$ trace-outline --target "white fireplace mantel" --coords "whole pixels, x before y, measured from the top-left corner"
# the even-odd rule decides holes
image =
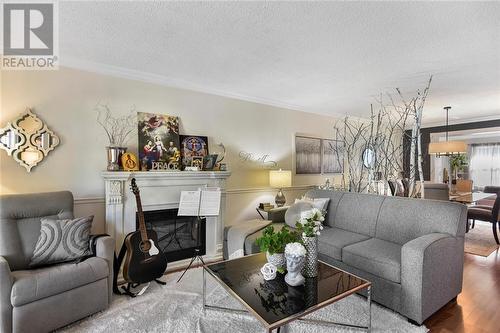
[[[215,260],[222,257],[222,249],[226,194],[226,180],[232,173],[224,171],[200,171],[196,172],[184,171],[113,172],[107,171],[102,173],[105,184],[106,228],[106,232],[116,240],[116,248],[118,252],[125,237],[128,233],[136,230],[136,203],[134,194],[130,191],[130,180],[135,177],[140,193],[143,211],[178,208],[181,191],[190,190],[195,190],[201,187],[220,187],[222,192],[220,215],[216,217],[208,217],[206,221],[206,260]],[[169,266],[169,269],[181,266],[185,264],[181,261]]]

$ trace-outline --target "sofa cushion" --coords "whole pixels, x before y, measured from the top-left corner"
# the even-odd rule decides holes
[[[318,240],[319,252],[323,254],[331,257],[338,260],[342,260],[342,250],[345,246],[360,242],[370,238],[367,236],[336,228],[325,227],[321,232]]]
[[[384,201],[380,210],[376,226],[376,233],[374,237],[402,245],[409,241],[424,235],[432,233],[442,233],[449,234],[456,237],[463,237],[465,233],[467,210],[466,205],[443,201],[416,199],[393,197],[387,197]]]
[[[55,265],[38,269],[14,271],[11,273],[13,277],[13,284],[11,294],[11,302],[13,306],[19,306],[73,289],[99,280],[108,277],[109,270],[106,260],[102,258],[93,257],[79,263],[65,264]]]
[[[335,191],[329,190],[315,189],[311,189],[304,195],[309,198],[330,198],[329,202],[327,205],[327,211],[324,224],[334,228],[335,225],[335,217],[338,205],[340,200],[344,194],[344,192]]]
[[[372,237],[374,237],[375,233],[377,218],[381,206],[386,197],[377,195],[346,192],[342,197],[337,208],[337,210],[334,221],[334,226],[342,229]]]
[[[375,238],[371,238],[371,239],[344,247],[342,251],[342,262],[380,277],[396,283],[400,283],[401,249],[401,245]]]

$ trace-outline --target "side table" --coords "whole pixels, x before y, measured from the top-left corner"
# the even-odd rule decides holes
[[[276,220],[276,216],[279,215],[284,217],[284,214],[286,211],[290,206],[281,206],[283,207],[278,207],[267,210],[262,209],[258,207],[256,209],[257,212],[263,220],[271,220],[275,221]]]

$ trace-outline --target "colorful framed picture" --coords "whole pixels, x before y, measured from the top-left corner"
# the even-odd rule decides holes
[[[181,165],[183,169],[187,166],[192,166],[192,157],[204,157],[208,155],[208,138],[205,136],[180,135],[181,162]]]
[[[212,155],[208,155],[203,158],[203,170],[209,171],[207,170],[213,170],[216,165],[218,155],[216,154],[210,154]]]
[[[203,169],[203,162],[204,157],[199,156],[195,156],[191,158],[191,166],[193,167],[197,167],[199,171]]]
[[[179,122],[178,117],[174,116],[159,114],[155,114],[138,112],[138,118],[139,158],[142,164],[147,165],[148,171],[151,167],[153,162],[159,162],[172,165],[179,165],[180,159],[180,151]]]

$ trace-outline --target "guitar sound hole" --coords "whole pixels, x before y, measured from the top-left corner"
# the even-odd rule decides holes
[[[145,253],[149,252],[150,248],[151,250],[151,245],[149,241],[149,240],[147,241],[141,241],[140,246],[140,250]]]

